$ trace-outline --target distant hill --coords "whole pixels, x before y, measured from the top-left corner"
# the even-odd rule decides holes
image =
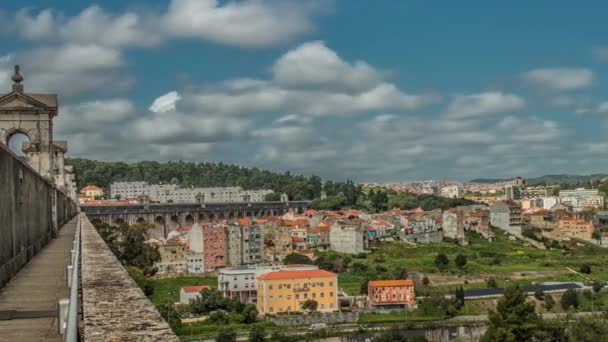
[[[557,174],[555,175],[546,175],[538,177],[528,178],[526,180],[528,185],[535,185],[544,184],[548,185],[555,184],[568,184],[587,183],[593,181],[599,181],[608,178],[608,174],[577,175]],[[472,183],[495,183],[508,181],[512,179],[486,179],[482,178],[480,179],[476,179],[469,181]]]

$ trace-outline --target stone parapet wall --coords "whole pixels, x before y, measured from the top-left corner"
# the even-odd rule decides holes
[[[63,193],[55,188],[49,181],[41,176],[26,163],[10,151],[4,144],[0,143],[0,289],[37,253],[47,244],[50,239],[57,236],[57,232],[60,227],[74,217],[77,211],[77,205]]]
[[[106,244],[86,216],[82,213],[82,283],[84,340],[88,342],[104,341],[180,341],[158,312],[152,303],[144,294]]]

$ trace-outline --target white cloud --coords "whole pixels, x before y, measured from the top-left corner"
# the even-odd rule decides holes
[[[56,129],[60,134],[104,131],[106,129],[114,129],[113,125],[119,125],[135,115],[135,106],[130,100],[121,98],[112,98],[114,99],[100,100],[68,105],[61,107],[56,123]]]
[[[380,73],[363,61],[357,61],[350,63],[344,61],[332,50],[326,47],[322,41],[314,41],[305,43],[288,52],[278,59],[273,67],[274,80],[282,86],[297,88],[323,88],[358,91],[371,89],[381,83]]]
[[[161,20],[168,34],[176,36],[194,37],[230,45],[255,47],[272,45],[278,43],[284,42],[294,37],[311,31],[313,27],[307,7],[291,1],[282,3],[269,1],[231,1],[222,5],[218,0],[172,0],[167,12]]]
[[[593,73],[591,70],[582,68],[539,68],[527,72],[523,75],[526,81],[533,85],[544,89],[562,91],[586,88],[592,85],[593,81]]]
[[[30,51],[26,54],[24,59],[25,65],[30,65],[59,73],[64,72],[68,73],[116,69],[122,66],[123,62],[121,53],[117,50],[97,45],[87,45],[70,44],[51,48],[41,48]],[[44,62],[44,66],[36,64]]]
[[[592,56],[597,60],[603,62],[604,62],[608,61],[608,47],[593,47],[591,53],[592,51]]]
[[[182,99],[180,95],[177,91],[172,91],[167,93],[156,98],[152,104],[149,108],[150,111],[157,113],[161,113],[171,111],[175,111],[177,102]]]
[[[524,100],[516,95],[499,92],[486,92],[475,94],[457,96],[449,105],[446,112],[446,116],[454,118],[471,118],[482,117],[495,114],[514,111],[524,108],[526,104]]]

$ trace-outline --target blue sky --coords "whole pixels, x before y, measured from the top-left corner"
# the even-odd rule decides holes
[[[584,6],[570,1],[450,2],[443,1],[267,0],[241,1],[194,0],[77,2],[73,1],[33,1],[4,1],[1,6],[3,42],[0,52],[0,86],[9,89],[12,64],[21,64],[29,92],[59,92],[62,107],[56,122],[56,138],[70,141],[70,155],[107,160],[156,160],[223,161],[268,169],[366,181],[391,181],[437,178],[466,180],[477,177],[533,176],[552,173],[595,173],[608,171],[607,106],[608,37],[604,17],[608,5],[601,1],[585,1]]]

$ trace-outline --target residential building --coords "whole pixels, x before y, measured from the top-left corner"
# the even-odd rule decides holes
[[[441,242],[443,238],[442,217],[435,217],[428,212],[413,212],[404,223],[406,223],[401,229],[400,236],[407,241],[414,243],[430,243]]]
[[[188,286],[186,287],[182,287],[180,290],[180,303],[189,304],[191,300],[193,300],[199,297],[200,297],[200,293],[205,290],[210,290],[210,286]]]
[[[484,238],[492,240],[495,236],[494,232],[490,229],[490,211],[487,206],[481,205],[474,205],[470,206],[463,206],[457,207],[457,210],[463,214],[464,218],[464,227],[465,231],[472,231],[481,234]]]
[[[262,234],[264,238],[264,262],[273,264],[278,263],[282,264],[286,256],[293,252],[291,233],[291,227],[282,225],[274,221],[270,221],[262,224]]]
[[[202,226],[203,238],[203,242],[204,268],[206,272],[225,267],[228,261],[228,254],[227,247],[228,249],[227,238],[227,226],[221,223],[219,224],[206,224]]]
[[[601,246],[607,246],[608,248],[608,232],[602,232],[600,236],[600,240],[599,242]]]
[[[446,186],[442,188],[441,187],[440,194],[441,196],[451,198],[461,198],[463,194],[462,195],[462,190],[460,186],[456,185],[449,185],[451,186]]]
[[[542,197],[542,201],[543,203],[542,208],[547,210],[551,210],[554,206],[560,203],[560,198],[556,196],[551,196],[549,197]]]
[[[604,197],[600,194],[598,189],[589,189],[579,188],[574,190],[560,190],[559,193],[560,202],[565,205],[571,206],[574,211],[581,211],[585,208],[604,209]]]
[[[332,223],[329,234],[330,248],[333,251],[344,253],[353,253],[351,254],[363,253],[367,248],[368,239],[363,224],[363,220],[354,218],[356,219],[346,219],[338,220]]]
[[[227,226],[228,252],[228,265],[234,267],[246,265],[253,265],[262,263],[264,259],[264,239],[262,225],[252,223],[243,225],[241,223],[234,223]]]
[[[86,186],[81,189],[80,193],[85,195],[87,197],[93,199],[98,199],[102,197],[103,197],[103,189],[94,185],[88,185],[90,186]]]
[[[307,242],[310,247],[325,247],[330,245],[330,232],[331,222],[321,222],[319,225],[308,229],[307,236]]]
[[[273,193],[273,190],[244,190],[239,187],[192,188],[184,188],[174,184],[149,184],[146,182],[116,182],[111,184],[111,194],[112,198],[132,198],[148,196],[152,202],[165,203],[211,203],[234,202],[260,202],[264,201],[267,195]]]
[[[523,220],[521,206],[513,201],[499,201],[490,206],[490,221],[491,225],[501,229],[513,235],[521,236]]]
[[[572,217],[568,216],[566,217],[562,217],[558,222],[557,229],[553,230],[553,238],[560,239],[577,238],[587,240],[591,240],[593,235],[594,227],[592,221],[579,220],[579,219]]]
[[[368,282],[368,289],[367,293],[369,305],[374,308],[415,307],[415,289],[414,282],[409,279],[405,280],[376,280]]]
[[[314,270],[319,268],[314,265],[281,265],[279,266],[259,266],[251,267],[229,268],[220,269],[218,272],[218,290],[227,298],[235,298],[244,303],[256,303],[257,299],[257,277],[267,273],[284,269],[289,270]]]
[[[452,208],[443,212],[442,219],[442,225],[444,237],[455,240],[464,245],[468,244],[465,234],[464,221],[464,216],[462,212],[457,210],[456,208]]]
[[[315,300],[318,304],[317,311],[322,312],[333,312],[339,310],[337,290],[338,292],[337,274],[322,270],[281,270],[264,274],[258,277],[257,306],[258,311],[261,315],[285,312],[300,312],[304,311],[302,308],[303,303],[308,300]]]
[[[160,275],[184,274],[188,271],[187,262],[187,255],[188,251],[187,246],[187,242],[177,237],[174,237],[167,240],[165,244],[158,246],[158,251],[160,255],[160,261],[154,264],[157,270],[157,274]]]
[[[510,185],[506,185],[504,189],[505,193],[505,200],[508,201],[518,201],[522,199],[522,188],[519,186],[512,184],[508,184]]]

